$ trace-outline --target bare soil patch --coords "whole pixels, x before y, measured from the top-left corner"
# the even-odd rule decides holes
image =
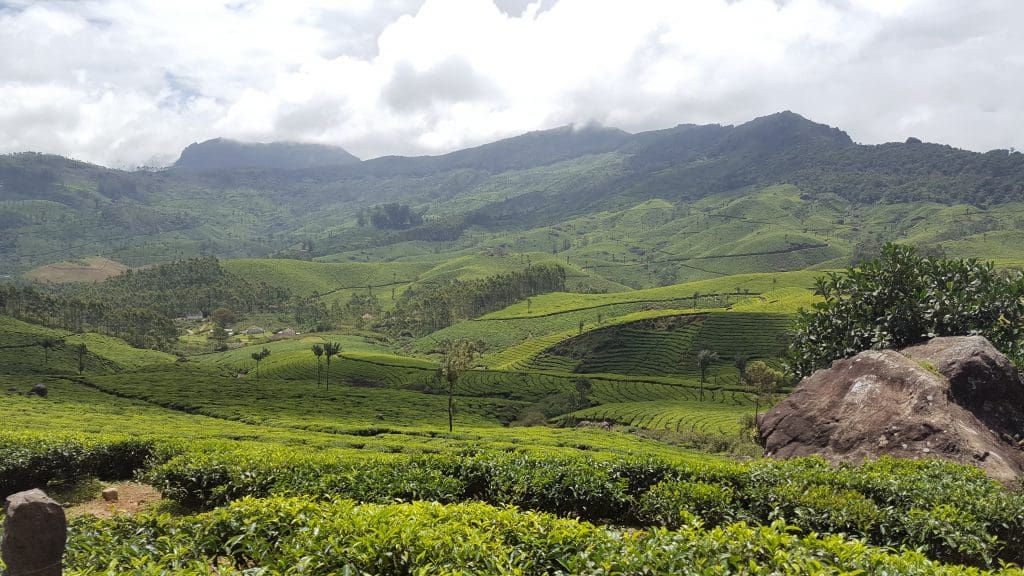
[[[68,518],[89,514],[102,518],[108,518],[122,514],[133,514],[147,510],[162,499],[161,495],[156,489],[149,485],[131,482],[120,482],[116,483],[103,484],[104,489],[110,487],[118,490],[118,501],[106,501],[98,491],[93,499],[73,506],[66,511]]]
[[[100,257],[93,257],[80,262],[62,262],[39,267],[24,274],[26,279],[42,282],[60,283],[81,282],[99,282],[120,274],[129,268],[116,261]]]

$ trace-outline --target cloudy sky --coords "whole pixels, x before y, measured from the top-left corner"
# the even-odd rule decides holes
[[[120,0],[40,1],[0,0],[0,153],[29,150],[52,152],[115,167],[169,164],[187,144],[219,136],[258,141],[286,140],[338,144],[360,157],[440,153],[529,131],[574,123],[597,122],[635,132],[687,123],[737,123],[784,109],[845,129],[858,142],[875,143],[915,137],[975,150],[1024,146],[1024,35],[1024,2],[1016,0],[359,0],[310,1]]]

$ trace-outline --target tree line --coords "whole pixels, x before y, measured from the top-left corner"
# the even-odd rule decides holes
[[[411,287],[398,297],[394,309],[385,315],[384,327],[392,332],[420,335],[436,331],[463,320],[477,317],[538,294],[565,290],[566,272],[562,266],[545,264],[529,266],[523,269],[474,280],[453,280],[440,284]]]
[[[170,349],[178,335],[173,321],[168,317],[148,308],[125,305],[114,300],[105,300],[47,293],[30,286],[0,285],[0,310],[5,314],[24,321],[77,332],[93,331],[120,338],[134,346],[143,348]]]

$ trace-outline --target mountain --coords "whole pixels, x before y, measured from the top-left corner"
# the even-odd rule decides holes
[[[327,145],[283,142],[263,143],[249,143],[221,138],[217,138],[200,143],[194,143],[185,148],[172,168],[181,170],[205,172],[246,168],[261,168],[287,170],[296,170],[327,166],[337,166],[358,163],[359,159],[341,148]]]
[[[1003,150],[980,153],[915,141],[868,146],[855,143],[844,131],[783,111],[734,126],[689,124],[636,134],[599,126],[567,127],[538,131],[439,156],[385,157],[360,162],[337,148],[290,144],[251,145],[217,140],[189,146],[173,169],[157,172],[121,172],[53,156],[26,153],[0,156],[0,274],[19,274],[36,266],[100,255],[132,267],[203,254],[224,257],[321,257],[344,261],[416,261],[486,253],[543,252],[571,258],[616,285],[638,287],[722,272],[768,271],[845,262],[854,254],[887,239],[907,241],[962,255],[1017,258],[1008,248],[1024,242],[1024,155]],[[387,203],[402,204],[411,224],[396,229],[373,225],[374,208]],[[727,262],[719,266],[697,263],[693,258]]]

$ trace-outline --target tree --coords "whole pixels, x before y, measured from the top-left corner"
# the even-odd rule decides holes
[[[449,433],[453,431],[454,402],[454,389],[456,383],[463,373],[471,367],[476,351],[472,343],[468,340],[463,338],[453,342],[446,342],[444,346],[444,355],[441,363],[440,374],[447,384]]]
[[[255,361],[256,365],[256,378],[258,381],[259,375],[259,368],[260,362],[266,358],[271,355],[271,351],[267,348],[263,348],[260,352],[253,352],[250,357]]]
[[[840,273],[831,273],[817,279],[815,291],[824,300],[798,315],[788,352],[787,367],[794,376],[801,377],[836,360],[870,349],[903,348],[937,336],[982,335],[1017,362],[1024,360],[1024,277],[1021,273],[996,271],[992,263],[982,263],[975,260],[952,260],[921,258],[912,247],[887,244],[878,258]]]
[[[325,380],[325,389],[329,391],[329,379],[331,360],[334,356],[340,355],[341,351],[341,344],[337,342],[328,342],[323,345],[324,355],[326,358],[326,371],[324,376]]]
[[[80,343],[75,346],[75,351],[77,358],[77,363],[78,373],[82,374],[85,368],[85,361],[87,353],[87,348],[85,343]]]
[[[315,355],[317,364],[317,387],[318,389],[321,382],[321,359],[325,352],[324,346],[320,344],[313,344],[312,347],[312,353]]]
[[[62,347],[64,343],[61,339],[50,337],[46,337],[39,341],[39,346],[41,346],[44,352],[44,365],[48,364],[48,355],[49,351]]]
[[[217,307],[210,315],[211,320],[218,326],[224,328],[236,321],[235,313],[229,308],[225,307]]]
[[[782,372],[774,369],[764,362],[759,360],[751,363],[746,369],[746,378],[753,388],[755,395],[755,413],[754,411],[755,422],[759,411],[759,407],[762,399],[768,400],[782,381],[784,376]]]
[[[734,356],[733,361],[734,365],[737,369],[739,374],[739,382],[742,384],[746,382],[746,371],[749,358],[746,354],[739,353]]]
[[[591,381],[586,378],[578,378],[574,384],[576,390],[579,396],[579,405],[581,408],[589,405],[589,401],[588,397],[592,390],[593,386]]]
[[[718,353],[708,348],[703,348],[697,352],[697,364],[700,374],[700,399],[704,400],[704,387],[708,370],[713,362],[717,361],[719,357]]]

